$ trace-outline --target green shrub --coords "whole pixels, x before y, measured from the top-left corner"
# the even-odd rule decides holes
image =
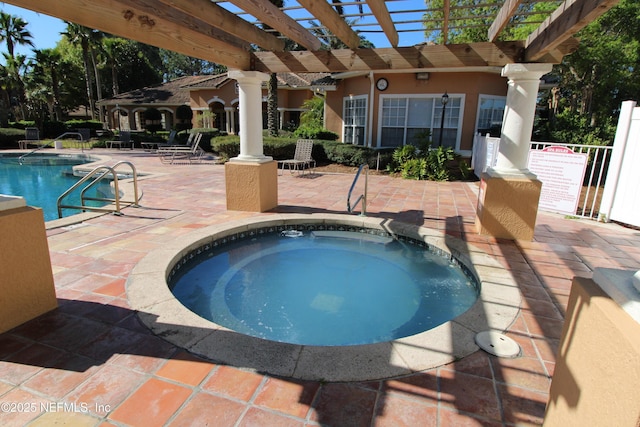
[[[193,127],[192,121],[193,117],[193,111],[189,105],[179,105],[176,110],[176,120],[175,129],[179,131],[187,130]]]
[[[425,178],[427,171],[427,162],[425,158],[411,158],[402,163],[401,170],[401,176],[405,179],[421,180]]]
[[[17,149],[19,145],[18,141],[25,138],[25,132],[23,129],[13,128],[0,128],[0,148],[7,149]]]
[[[406,146],[396,148],[392,156],[392,161],[387,167],[388,172],[400,172],[402,177],[406,179],[424,179],[438,181],[445,181],[450,179],[449,167],[451,162],[456,160],[456,154],[452,148],[439,146],[439,147],[427,149],[426,151],[418,151],[413,145],[404,145]],[[468,167],[465,162],[460,162],[458,166],[461,176],[468,174]]]
[[[315,140],[311,156],[319,163],[331,162],[351,166],[358,166],[364,163],[368,164],[370,168],[385,168],[391,158],[392,153],[388,150],[375,150],[370,148],[332,141]],[[290,159],[294,157],[296,145],[296,138],[263,137],[265,155],[270,156],[277,160]],[[228,159],[239,155],[239,136],[235,135],[213,137],[211,144],[213,151]]]
[[[296,137],[301,138],[318,140],[335,141],[338,139],[338,135],[334,132],[328,130],[318,126],[310,125],[301,125],[294,133]]]
[[[153,107],[148,107],[143,113],[143,123],[145,130],[152,133],[152,134],[162,129],[162,113],[158,109]]]

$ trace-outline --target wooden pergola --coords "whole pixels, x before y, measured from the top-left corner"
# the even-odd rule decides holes
[[[5,2],[119,36],[246,71],[277,72],[320,72],[430,70],[471,67],[502,66],[513,63],[559,63],[563,57],[576,49],[578,42],[572,35],[615,5],[620,0],[483,0],[474,6],[455,0],[440,0],[438,9],[425,2],[394,0],[356,0],[340,2],[344,10],[356,11],[339,15],[333,1],[313,0],[284,1],[286,7],[278,8],[267,0],[71,0],[6,0]],[[447,44],[448,36],[453,29],[464,28],[464,10],[481,7],[497,11],[490,16],[482,16],[484,21],[492,22],[487,31],[487,43]],[[497,41],[505,28],[531,24],[524,19],[536,3],[549,3],[557,6],[525,40]],[[437,32],[445,44],[423,43],[411,46],[399,46],[399,33],[403,31],[423,31],[424,18],[405,23],[400,17],[405,13],[441,17],[430,22],[430,30]],[[367,32],[379,32],[385,35],[391,48],[358,48],[361,34],[365,36]],[[349,49],[328,49],[326,43],[316,36],[319,31],[341,40]],[[290,39],[306,50],[286,51],[284,38]],[[358,20],[369,18],[368,29],[358,30]]]

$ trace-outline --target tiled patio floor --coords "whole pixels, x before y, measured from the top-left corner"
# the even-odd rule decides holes
[[[522,358],[500,359],[479,351],[459,361],[407,377],[361,383],[331,383],[296,381],[260,374],[239,366],[224,366],[195,357],[153,335],[141,325],[127,303],[126,284],[128,273],[148,252],[200,227],[259,214],[225,210],[224,166],[210,164],[164,166],[150,153],[111,151],[113,159],[131,159],[140,171],[162,174],[140,180],[144,195],[141,208],[126,208],[124,217],[105,215],[76,226],[48,230],[48,240],[60,308],[0,336],[0,426],[44,425],[189,426],[400,426],[541,425],[572,276],[589,276],[594,267],[640,268],[640,232],[618,226],[539,213],[534,242],[499,241],[474,234],[477,183],[441,183],[408,181],[381,176],[369,176],[369,214],[440,229],[488,251],[516,278],[523,295],[521,312],[507,333],[522,346]],[[346,196],[353,176],[322,174],[307,179],[286,174],[279,178],[279,212],[346,212]]]

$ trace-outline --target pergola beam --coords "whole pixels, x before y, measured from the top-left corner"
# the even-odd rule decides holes
[[[437,68],[497,67],[512,63],[521,62],[524,47],[522,41],[510,42],[434,45],[424,45],[408,47],[348,50],[350,49],[324,51],[256,52],[252,53],[255,71],[267,72],[335,72],[358,71],[427,70]]]
[[[254,16],[262,22],[272,28],[309,50],[318,50],[322,47],[322,43],[306,29],[297,22],[284,13],[269,1],[265,0],[228,0],[233,4],[248,13]]]
[[[234,14],[219,6],[209,0],[159,0],[163,4],[172,7],[223,31],[257,45],[266,50],[279,51],[283,51],[285,46],[285,42],[238,17]]]
[[[212,27],[194,29],[195,23],[187,24],[168,19],[159,13],[150,13],[145,4],[134,1],[121,2],[114,0],[63,0],[53,1],[31,0],[7,0],[4,2],[25,8],[115,35],[202,59],[241,69],[248,69],[250,65],[250,55],[245,43],[240,47],[231,40],[235,38]]]
[[[394,24],[384,1],[382,0],[366,0],[367,3],[373,14],[384,32],[392,47],[397,47],[399,42],[399,37]]]
[[[328,2],[315,0],[298,0],[298,3],[310,12],[314,16],[335,36],[351,49],[357,49],[360,43],[360,38],[342,18],[331,6]]]
[[[584,27],[595,20],[614,6],[618,4],[619,0],[564,0],[566,1],[532,33],[530,34],[525,43],[526,50],[524,59],[528,62],[534,62],[539,60],[567,40]]]
[[[515,14],[518,8],[523,1],[524,0],[507,0],[499,11],[496,18],[491,26],[488,31],[488,40],[491,42],[495,41],[499,35],[504,29],[508,24],[510,20]]]

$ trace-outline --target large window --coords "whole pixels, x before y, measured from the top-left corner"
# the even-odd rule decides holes
[[[344,99],[343,106],[343,116],[344,120],[343,139],[344,143],[350,143],[358,145],[364,145],[366,140],[365,137],[367,109],[367,95],[363,96],[352,96]]]
[[[479,104],[477,118],[476,131],[484,135],[488,133],[495,137],[499,137],[501,130],[506,102],[506,97],[501,97],[486,95],[480,95],[479,100]]]
[[[391,95],[381,97],[380,128],[378,145],[382,147],[396,147],[410,144],[415,145],[419,143],[426,131],[430,133],[432,142],[436,145],[440,142],[440,128],[442,124],[442,145],[457,148],[459,138],[461,119],[462,96],[449,95],[449,100],[445,108],[445,119],[442,123],[443,107],[441,101],[441,96],[425,95],[406,96],[400,97]]]

